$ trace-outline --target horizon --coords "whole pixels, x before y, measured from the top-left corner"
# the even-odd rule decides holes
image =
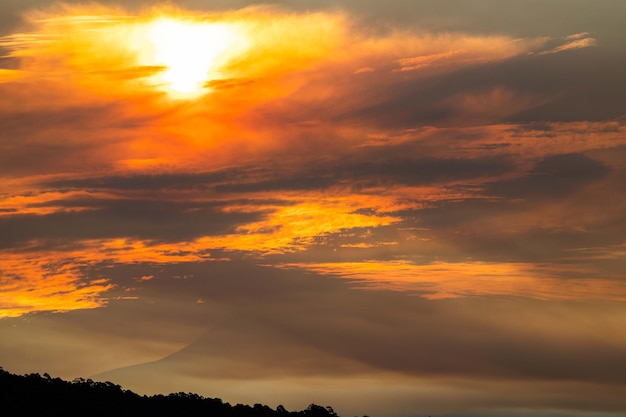
[[[626,412],[626,237],[626,55],[624,51],[626,2],[607,0],[417,0],[259,1],[249,0],[112,1],[102,2],[27,0],[0,4],[0,365],[14,374],[45,373],[67,379],[108,380],[140,394],[191,392],[229,402],[301,409],[312,403],[332,406],[339,415],[463,417],[616,417]]]

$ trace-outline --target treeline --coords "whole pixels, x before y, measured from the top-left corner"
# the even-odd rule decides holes
[[[37,374],[19,375],[11,374],[0,367],[0,415],[11,416],[28,416],[32,415],[69,417],[76,416],[102,417],[107,416],[123,417],[128,416],[157,416],[254,417],[338,417],[332,408],[312,404],[303,411],[287,411],[281,404],[275,409],[259,404],[251,406],[242,404],[232,405],[217,398],[206,398],[196,394],[179,392],[166,395],[142,396],[110,382],[100,382],[80,378],[70,381],[50,377],[47,373],[41,375]]]

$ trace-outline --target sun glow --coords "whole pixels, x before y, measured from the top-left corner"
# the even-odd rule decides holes
[[[146,64],[157,66],[163,66],[164,70],[156,75],[157,82],[169,91],[181,95],[196,95],[201,94],[206,83],[213,79],[220,78],[219,70],[233,55],[245,47],[246,43],[242,34],[237,32],[234,26],[222,23],[193,22],[168,18],[161,18],[150,23],[148,27],[148,38],[149,46],[145,55],[145,59],[150,60]]]

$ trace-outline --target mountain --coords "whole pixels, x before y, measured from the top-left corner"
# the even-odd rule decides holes
[[[358,377],[372,371],[370,366],[337,353],[323,343],[318,332],[306,334],[306,329],[298,329],[278,323],[269,323],[262,320],[251,320],[247,318],[231,318],[228,322],[215,325],[196,340],[180,350],[157,361],[116,369],[92,376],[93,379],[114,381],[138,392],[149,394],[163,392],[189,391],[221,396],[231,401],[245,402],[268,401],[273,404],[283,403],[295,409],[311,402],[332,403],[339,401],[347,394],[342,387],[330,386],[327,380],[320,391],[320,381],[330,377],[335,383],[352,385],[345,376]]]

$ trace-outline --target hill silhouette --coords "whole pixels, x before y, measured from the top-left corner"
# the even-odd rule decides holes
[[[90,379],[79,378],[69,381],[50,377],[46,372],[42,375],[35,373],[24,375],[11,374],[0,367],[0,402],[2,415],[33,415],[70,417],[75,416],[117,416],[158,415],[220,417],[339,417],[332,408],[313,404],[300,411],[288,411],[280,404],[275,410],[263,404],[246,405],[240,404],[232,405],[217,398],[206,398],[196,394],[180,392],[167,395],[142,396],[110,382],[97,382]]]

